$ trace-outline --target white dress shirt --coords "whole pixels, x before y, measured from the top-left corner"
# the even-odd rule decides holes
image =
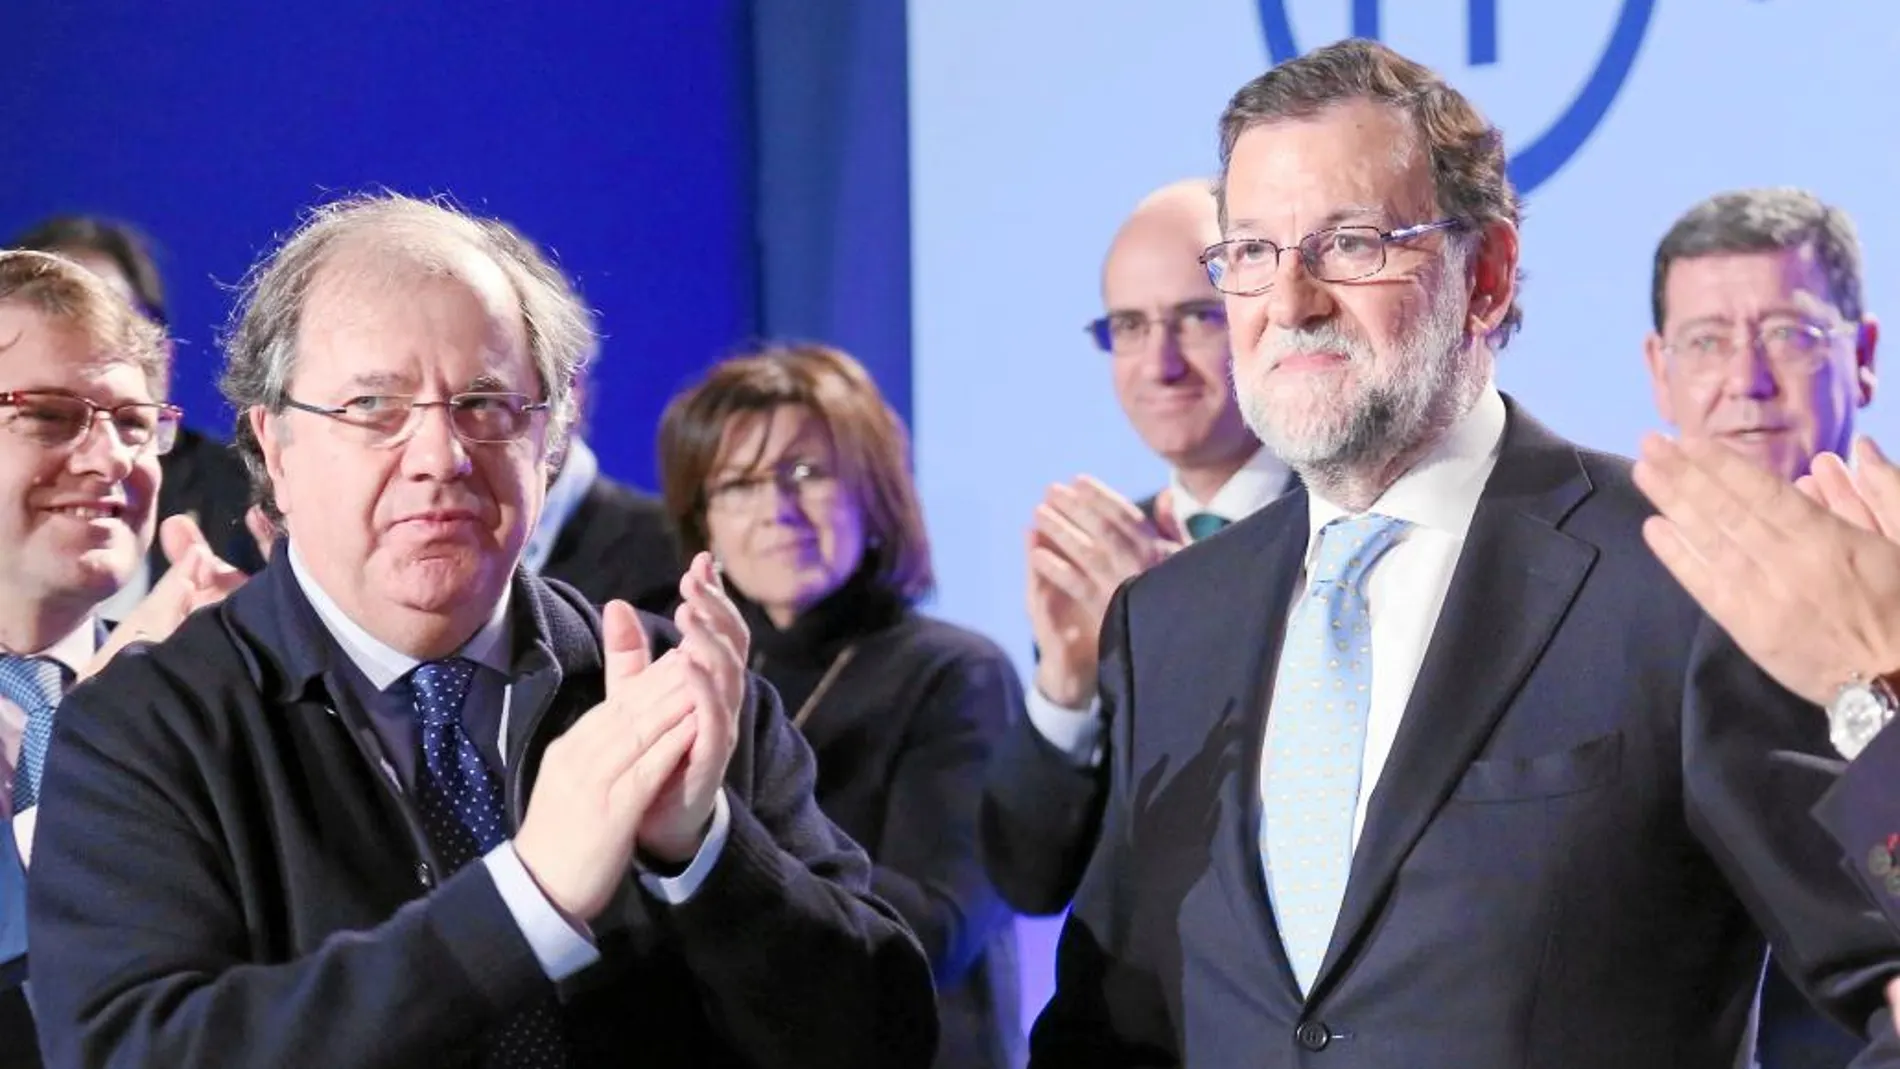
[[[1188,517],[1199,512],[1211,513],[1232,522],[1246,518],[1287,491],[1291,469],[1263,446],[1221,486],[1207,503],[1198,502],[1185,488],[1177,471],[1169,477],[1176,520],[1183,525]],[[1032,685],[1026,695],[1026,713],[1032,725],[1042,737],[1078,766],[1088,766],[1100,761],[1105,727],[1099,715],[1099,700],[1092,696],[1087,707],[1077,710],[1058,706]]]
[[[1215,495],[1205,503],[1198,501],[1183,484],[1178,471],[1170,474],[1170,488],[1177,520],[1182,522],[1195,513],[1210,513],[1231,522],[1243,519],[1285,493],[1290,479],[1290,468],[1263,446],[1216,491]]]
[[[550,980],[559,981],[594,963],[600,957],[588,933],[579,932],[565,920],[532,879],[509,840],[482,857],[498,890]],[[308,572],[292,540],[288,557],[295,579],[326,629],[347,656],[376,690],[385,691],[423,662],[381,642],[348,617]],[[642,872],[639,879],[649,892],[672,905],[686,902],[703,882],[724,848],[731,819],[723,789],[716,797],[713,823],[697,855],[683,872],[670,878]],[[511,634],[509,610],[511,591],[505,591],[492,615],[456,655],[508,677]],[[507,737],[513,682],[504,686],[500,734]]]
[[[1356,849],[1371,796],[1397,736],[1400,723],[1433,635],[1480,496],[1494,468],[1506,421],[1504,403],[1494,387],[1487,386],[1473,408],[1422,458],[1365,511],[1408,521],[1409,527],[1367,573],[1365,588],[1371,623],[1372,662],[1366,739],[1351,840]],[[1314,564],[1322,526],[1349,513],[1309,489],[1309,533],[1305,569]],[[1289,616],[1305,590],[1304,570],[1287,611]]]

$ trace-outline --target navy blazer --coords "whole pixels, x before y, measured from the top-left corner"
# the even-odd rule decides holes
[[[383,770],[368,721],[335,673],[343,658],[278,553],[263,573],[218,606],[191,616],[168,642],[127,652],[68,696],[58,718],[29,885],[36,1008],[47,1061],[53,1065],[347,1067],[471,1064],[484,1029],[533,1001],[556,995],[575,1066],[927,1066],[936,1038],[929,968],[909,930],[868,891],[867,857],[816,809],[812,759],[766,684],[750,682],[726,784],[732,818],[725,850],[689,903],[671,908],[648,896],[630,872],[614,902],[591,926],[602,960],[551,986],[483,864],[444,873],[410,804]],[[517,649],[505,786],[510,824],[517,828],[547,745],[604,696],[598,621],[579,595],[521,571],[513,582]],[[644,620],[661,650],[677,640],[663,620]]]
[[[1900,731],[1890,727],[1881,731],[1846,769],[1842,777],[1815,808],[1814,815],[1844,851],[1846,865],[1895,928],[1900,931]]]
[[[1274,658],[1307,545],[1306,495],[1292,495],[1133,580],[1116,595],[1105,628],[1100,690],[1111,720],[1111,789],[1100,843],[1060,941],[1057,992],[1032,1034],[1032,1065],[1043,1069],[1155,1065],[1455,1069],[1729,1069],[1763,968],[1763,931],[1810,996],[1881,1046],[1859,1064],[1900,1064],[1880,984],[1900,967],[1900,941],[1868,912],[1829,844],[1801,826],[1834,777],[1815,711],[1767,679],[1707,621],[1643,545],[1639,526],[1649,510],[1621,459],[1584,451],[1552,435],[1511,405],[1498,463],[1484,491],[1392,751],[1372,794],[1332,941],[1309,997],[1301,998],[1276,929],[1258,857],[1258,772]]]

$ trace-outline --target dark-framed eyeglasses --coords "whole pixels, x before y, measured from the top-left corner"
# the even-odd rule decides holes
[[[1224,305],[1217,300],[1183,302],[1158,318],[1139,310],[1123,310],[1113,311],[1086,324],[1085,329],[1096,346],[1104,352],[1121,354],[1139,351],[1158,337],[1176,336],[1183,348],[1196,349],[1227,344],[1227,319]],[[1158,325],[1162,333],[1155,333]]]
[[[0,391],[0,408],[9,409],[3,419],[8,430],[48,448],[78,447],[88,439],[100,415],[106,415],[120,445],[133,450],[135,456],[164,455],[174,447],[183,410],[171,404],[152,402],[129,402],[106,406],[83,396],[55,390]]]
[[[1306,235],[1294,246],[1307,273],[1318,282],[1348,282],[1370,277],[1385,268],[1387,245],[1413,240],[1434,232],[1462,229],[1463,220],[1449,218],[1385,231],[1370,225],[1328,227]],[[1232,238],[1208,247],[1199,258],[1214,286],[1222,292],[1242,296],[1257,296],[1272,288],[1281,254],[1290,249],[1261,238]]]
[[[1804,374],[1813,372],[1827,359],[1837,338],[1859,335],[1860,322],[1831,325],[1800,319],[1771,319],[1750,330],[1712,322],[1692,328],[1664,344],[1663,351],[1673,365],[1692,379],[1719,376],[1733,366],[1737,353],[1761,353],[1770,365],[1785,372]]]
[[[836,473],[830,468],[817,462],[801,460],[722,480],[712,485],[706,492],[706,506],[709,512],[750,513],[776,500],[777,493],[786,493],[805,505],[824,504],[835,495],[838,485]]]
[[[391,447],[405,443],[419,427],[422,409],[444,408],[454,433],[463,441],[472,444],[504,443],[522,438],[532,426],[536,415],[548,411],[549,403],[511,392],[471,392],[455,394],[439,401],[418,401],[414,395],[359,395],[336,406],[317,406],[285,397],[285,407],[323,416],[359,430],[372,445]]]

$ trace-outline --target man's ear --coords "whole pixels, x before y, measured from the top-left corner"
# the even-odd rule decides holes
[[[1519,259],[1519,239],[1516,227],[1508,221],[1498,220],[1485,225],[1479,235],[1479,241],[1472,254],[1473,260],[1470,271],[1469,321],[1474,334],[1485,336],[1493,334],[1503,323],[1514,303]]]
[[[1857,400],[1858,407],[1864,407],[1872,402],[1876,385],[1876,370],[1875,359],[1879,328],[1878,320],[1870,313],[1861,320],[1855,353]]]
[[[254,405],[247,411],[246,418],[250,431],[257,442],[273,487],[280,486],[284,484],[282,461],[283,447],[288,438],[288,430],[281,418],[272,414],[263,405]],[[287,512],[281,495],[272,490],[280,512]]]

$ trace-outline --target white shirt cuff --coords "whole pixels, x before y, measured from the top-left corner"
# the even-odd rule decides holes
[[[728,837],[730,822],[730,816],[726,792],[722,788],[715,798],[715,806],[711,825],[699,850],[685,870],[676,876],[664,876],[642,871],[639,877],[641,884],[648,892],[670,905],[682,905],[691,899],[708,875],[722,853]]]
[[[485,855],[483,860],[500,894],[549,979],[558,982],[593,964],[600,956],[589,935],[569,923],[551,903],[525,868],[511,842],[504,842]]]
[[[1101,721],[1099,697],[1092,696],[1087,707],[1081,710],[1071,710],[1056,704],[1032,686],[1026,696],[1026,711],[1031,724],[1041,736],[1077,767],[1088,768],[1098,766],[1103,758],[1103,725]]]

